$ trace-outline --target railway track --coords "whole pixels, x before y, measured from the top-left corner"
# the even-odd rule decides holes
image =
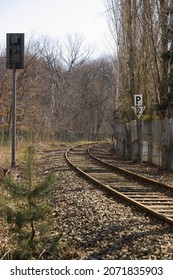
[[[120,197],[129,202],[135,205],[152,214],[158,218],[172,225],[173,225],[173,188],[162,183],[136,174],[126,170],[122,168],[117,167],[105,161],[101,160],[101,153],[99,150],[99,157],[95,155],[91,152],[93,144],[88,144],[86,145],[79,145],[74,147],[70,149],[65,152],[65,157],[68,163],[73,169],[79,173],[88,180],[89,180],[93,183],[102,187],[113,195]],[[105,155],[102,156],[105,158]]]

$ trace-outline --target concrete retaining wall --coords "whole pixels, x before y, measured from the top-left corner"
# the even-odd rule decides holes
[[[115,140],[114,145],[116,151],[118,155],[124,156],[128,159],[139,160],[145,162],[149,162],[157,165],[165,169],[173,171],[173,119],[167,119],[163,120],[158,120],[154,121],[152,120],[146,121],[136,120],[126,124],[115,124],[114,136]]]

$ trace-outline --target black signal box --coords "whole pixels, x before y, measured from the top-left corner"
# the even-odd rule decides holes
[[[12,68],[19,69],[23,69],[24,67],[24,33],[10,33],[6,34],[6,68],[9,69],[14,69]]]

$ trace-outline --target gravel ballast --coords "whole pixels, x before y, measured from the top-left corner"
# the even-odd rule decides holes
[[[119,199],[113,198],[97,187],[92,185],[78,176],[70,168],[65,161],[63,151],[59,152],[51,152],[45,162],[45,169],[51,169],[55,171],[58,179],[53,192],[52,205],[53,203],[53,215],[56,225],[54,230],[62,231],[64,242],[67,242],[69,247],[75,249],[78,253],[78,258],[85,259],[99,259],[108,260],[115,259],[124,260],[129,259],[133,260],[138,259],[173,259],[173,229],[171,226],[159,221],[155,218],[146,214],[137,208],[126,203]]]

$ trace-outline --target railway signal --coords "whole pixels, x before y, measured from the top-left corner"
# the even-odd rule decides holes
[[[132,106],[132,108],[138,119],[141,117],[146,107],[147,106],[143,106],[143,95],[141,94],[135,94],[134,97],[134,106]]]
[[[11,164],[12,168],[16,168],[16,69],[23,69],[24,67],[24,34],[22,33],[9,33],[7,34],[6,35],[6,68],[9,69],[13,69],[12,84],[13,82],[12,102],[12,159]]]
[[[9,69],[13,69],[15,66],[15,69],[23,69],[24,67],[24,34],[22,33],[9,33],[7,34],[6,43],[7,41],[6,50],[6,68]]]

